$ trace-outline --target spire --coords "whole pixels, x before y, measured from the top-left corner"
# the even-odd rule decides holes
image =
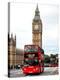
[[[39,10],[38,5],[38,3],[35,11],[35,15],[34,20],[40,20]]]
[[[36,11],[34,11],[39,13],[39,10],[38,5],[37,3]]]
[[[16,39],[16,34],[15,36],[15,41]]]
[[[15,36],[15,47],[16,45],[16,34]]]

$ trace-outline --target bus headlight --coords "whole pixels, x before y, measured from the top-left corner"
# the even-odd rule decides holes
[[[39,68],[36,68],[37,71]]]
[[[23,69],[26,70],[26,68]]]

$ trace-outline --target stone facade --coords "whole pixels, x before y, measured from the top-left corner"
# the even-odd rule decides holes
[[[23,63],[23,50],[19,49],[16,49],[16,35],[14,39],[13,37],[13,35],[12,33],[10,38],[9,36],[8,45],[8,67],[11,68],[16,68],[17,65],[22,65]]]
[[[16,49],[16,65],[23,65],[24,55],[24,54],[23,50],[19,49]]]
[[[42,22],[40,18],[38,6],[37,4],[37,7],[35,11],[35,15],[32,23],[32,41],[34,45],[39,45],[42,49]]]

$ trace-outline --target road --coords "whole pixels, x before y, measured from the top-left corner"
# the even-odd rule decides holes
[[[58,67],[45,67],[44,70],[44,72],[38,75],[37,76],[50,75],[58,75]],[[24,77],[25,76],[22,71],[21,69],[17,69],[17,71],[15,68],[14,70],[10,70],[10,77]],[[30,76],[35,76],[37,75],[27,75]]]

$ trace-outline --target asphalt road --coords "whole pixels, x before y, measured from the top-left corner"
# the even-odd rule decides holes
[[[29,76],[38,76],[51,75],[58,75],[58,67],[45,67],[44,70],[44,72],[38,75],[26,75]],[[13,69],[15,70],[10,70],[10,77],[25,77],[25,76],[22,71],[21,69]]]

